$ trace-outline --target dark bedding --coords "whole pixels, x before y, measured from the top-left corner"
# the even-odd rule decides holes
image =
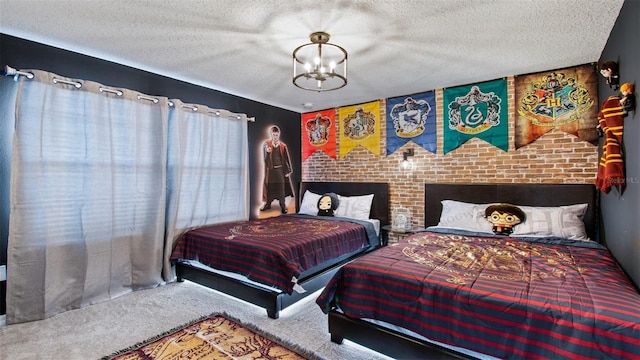
[[[606,248],[597,243],[556,238],[522,239],[464,233],[442,233],[429,231],[418,233],[357,259],[341,268],[315,302],[326,312],[338,307],[347,317],[373,319],[399,326],[433,340],[500,358],[525,359],[625,359],[640,358],[640,295]]]
[[[292,293],[295,283],[291,280],[298,277],[306,270],[333,259],[360,252],[379,245],[379,241],[372,224],[363,221],[334,217],[321,217],[293,214],[268,218],[222,224],[195,229],[187,232],[178,241],[171,257],[171,261],[194,260],[215,269],[237,273],[259,283],[280,289],[288,294]]]

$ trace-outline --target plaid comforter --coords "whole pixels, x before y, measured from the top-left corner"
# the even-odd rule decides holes
[[[196,260],[203,264],[215,269],[237,273],[257,282],[280,289],[291,295],[294,285],[293,278],[298,278],[301,273],[315,266],[347,254],[355,253],[378,245],[379,241],[371,224],[360,221],[328,217],[310,217],[292,214],[275,217],[207,226],[189,231],[180,238],[172,252],[171,261]]]
[[[336,306],[349,317],[375,319],[405,328],[433,340],[505,359],[640,359],[640,295],[607,249],[596,243],[553,238],[537,239],[522,239],[428,232],[419,232],[395,244],[366,255],[344,266],[332,279],[316,301],[325,313]]]

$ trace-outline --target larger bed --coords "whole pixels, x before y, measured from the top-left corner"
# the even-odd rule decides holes
[[[396,358],[407,359],[493,358],[508,359],[640,359],[640,294],[608,250],[598,243],[597,193],[594,185],[554,184],[425,184],[425,224],[431,227],[346,265],[333,277],[316,301],[327,314],[332,341],[339,343],[348,339]],[[484,209],[491,203],[521,204],[527,215],[522,232],[515,231],[509,236],[491,234],[491,227],[478,229],[476,221],[484,220]],[[546,234],[535,223],[543,224],[553,232]],[[576,218],[583,218],[584,227],[576,226]]]
[[[389,188],[387,183],[349,183],[303,182],[300,186],[300,199],[305,200],[330,192],[340,195],[344,204],[353,204],[355,200],[365,198],[370,199],[362,217],[355,218],[340,216],[313,216],[310,212],[282,215],[275,217],[213,225],[187,231],[177,242],[171,258],[175,264],[178,281],[189,280],[265,308],[269,317],[277,319],[280,311],[322,288],[342,265],[381,246],[380,228],[388,223],[389,214],[388,205]]]

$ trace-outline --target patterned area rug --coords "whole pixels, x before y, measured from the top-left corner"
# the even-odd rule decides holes
[[[216,313],[177,328],[101,359],[104,360],[150,360],[170,359],[174,360],[187,359],[236,359],[240,360],[259,359],[297,360],[301,359],[318,360],[322,359],[311,352],[297,347],[272,335],[259,330],[255,326],[244,324],[226,314]]]

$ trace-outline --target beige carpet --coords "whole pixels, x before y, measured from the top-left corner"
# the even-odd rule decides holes
[[[328,360],[384,360],[389,358],[347,341],[340,345],[331,342],[326,317],[315,303],[316,294],[281,312],[278,320],[267,318],[266,310],[189,282],[170,284],[153,289],[133,292],[111,301],[90,306],[83,309],[69,311],[45,320],[0,327],[0,360],[43,360],[50,359],[81,360],[101,358],[197,318],[216,312],[224,312],[246,323],[252,324],[265,331],[307,349]]]

